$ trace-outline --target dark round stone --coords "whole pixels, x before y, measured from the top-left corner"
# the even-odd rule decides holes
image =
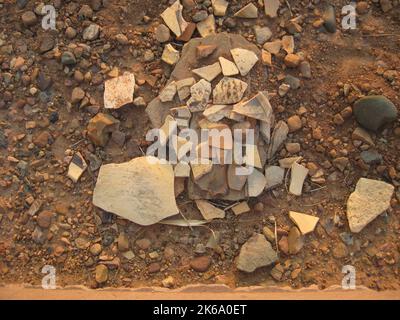
[[[53,112],[50,114],[49,121],[52,123],[54,123],[58,121],[59,120],[59,116],[57,112]]]

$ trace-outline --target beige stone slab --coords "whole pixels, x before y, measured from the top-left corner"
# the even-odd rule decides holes
[[[290,219],[294,222],[299,229],[303,235],[313,232],[320,218],[310,215],[293,211],[290,211],[289,214]]]

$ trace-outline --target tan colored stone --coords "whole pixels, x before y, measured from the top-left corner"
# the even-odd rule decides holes
[[[123,75],[106,81],[104,85],[105,85],[104,98],[104,107],[108,109],[117,109],[125,105],[133,102],[133,97],[135,85],[135,76],[131,73],[125,72]]]
[[[221,219],[225,218],[225,211],[216,207],[207,201],[205,200],[195,200],[196,204],[198,208],[205,220],[209,221],[215,219]]]
[[[239,102],[242,98],[248,86],[247,83],[235,78],[228,77],[224,77],[216,86],[213,91],[213,104],[233,104]]]
[[[215,63],[207,66],[192,70],[193,73],[206,80],[209,82],[212,82],[217,76],[221,74],[222,70],[219,62],[217,62]]]
[[[171,44],[167,44],[164,49],[161,59],[166,63],[170,65],[174,65],[179,61],[180,55],[179,51],[174,48]]]
[[[111,116],[107,114],[99,113],[89,121],[87,128],[88,136],[91,141],[95,144],[99,146],[105,146],[110,138],[111,133],[119,128],[120,121]]]
[[[225,57],[220,57],[219,60],[219,62],[221,66],[222,72],[224,76],[231,76],[239,74],[239,71],[235,64],[231,61],[224,58]]]
[[[301,196],[304,182],[308,174],[309,170],[296,162],[292,164],[291,171],[291,180],[289,190],[290,193],[297,196]]]
[[[290,219],[294,222],[300,231],[303,235],[313,232],[320,218],[310,215],[293,211],[290,211],[289,214]]]
[[[197,24],[197,29],[200,34],[203,38],[216,33],[216,30],[215,19],[214,15],[209,15],[208,18],[198,23]]]
[[[258,18],[258,9],[253,3],[249,3],[234,14],[235,17],[241,18],[254,19]]]
[[[249,207],[247,202],[245,201],[244,201],[240,203],[231,208],[231,209],[236,216],[240,215],[244,213],[250,212],[250,207]]]
[[[239,71],[242,76],[246,76],[251,70],[258,61],[259,59],[256,54],[252,51],[245,49],[240,48],[236,48],[231,50],[231,54]]]

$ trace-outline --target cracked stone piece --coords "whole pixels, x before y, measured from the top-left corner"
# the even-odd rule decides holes
[[[239,102],[242,98],[248,86],[247,83],[235,78],[228,77],[224,77],[215,87],[213,91],[213,104],[233,104]]]
[[[264,49],[274,55],[276,55],[279,53],[281,48],[282,48],[282,44],[281,40],[276,40],[271,42],[267,42],[263,45],[263,49]]]
[[[174,81],[172,81],[163,89],[159,95],[161,102],[166,102],[173,101],[175,94],[176,96],[177,91],[176,82]]]
[[[126,163],[118,164],[109,164],[101,166],[94,191],[93,196],[93,204],[108,212],[116,214],[137,224],[145,226],[154,224],[168,217],[178,214],[179,210],[176,205],[174,191],[174,174],[172,166],[168,164],[161,164],[159,160],[154,157],[147,156],[136,158]]]
[[[313,232],[320,218],[310,215],[293,211],[290,211],[289,214],[290,219],[294,222],[302,234],[305,235],[309,233]]]
[[[236,48],[231,50],[231,54],[233,58],[235,63],[239,70],[241,75],[245,76],[250,72],[253,67],[258,61],[259,59],[256,54],[252,51],[245,49],[240,48]]]
[[[249,175],[247,180],[248,192],[248,196],[251,197],[256,197],[260,195],[264,190],[266,185],[266,180],[265,176],[261,172],[256,169],[253,169],[253,172]]]
[[[203,114],[207,119],[208,120],[212,122],[217,122],[221,120],[225,117],[229,117],[230,114],[232,110],[232,106],[230,105],[211,105],[204,110]]]
[[[207,201],[205,200],[195,200],[196,204],[198,208],[205,220],[210,221],[214,219],[221,219],[225,218],[225,211],[216,207]]]
[[[196,82],[196,80],[192,77],[188,78],[187,78],[177,81],[176,84],[178,95],[180,100],[183,101],[189,97],[190,95],[190,89]]]
[[[219,60],[220,65],[221,65],[222,72],[224,76],[231,76],[239,74],[239,71],[235,64],[231,61],[222,57],[220,57]]]
[[[119,129],[120,121],[111,116],[107,114],[99,113],[89,121],[87,128],[87,133],[90,140],[96,145],[104,147],[107,143],[109,139],[112,132]]]
[[[249,4],[242,8],[234,14],[235,17],[251,19],[255,19],[258,18],[258,9],[253,3],[249,3]]]
[[[304,182],[308,174],[309,170],[296,162],[294,162],[291,168],[291,181],[290,185],[289,190],[290,193],[297,196],[301,196]]]
[[[211,91],[211,83],[203,79],[201,79],[201,80],[191,87],[190,91],[191,93],[191,98],[187,101],[187,105],[189,108],[191,112],[196,112],[203,111],[206,107],[210,99]]]
[[[182,12],[183,8],[179,0],[178,0],[174,3],[164,11],[161,15],[161,16],[165,23],[176,36],[179,37],[182,35],[188,25],[188,24],[183,18]]]
[[[167,44],[164,49],[161,59],[166,63],[170,65],[174,65],[179,61],[180,55],[179,51],[174,48],[171,44]]]
[[[268,99],[262,92],[260,92],[249,100],[234,105],[233,110],[236,113],[265,122],[270,123],[273,112],[272,108]]]
[[[265,238],[262,234],[254,234],[242,247],[236,264],[238,269],[245,272],[250,273],[261,267],[269,266],[270,265],[278,260],[277,254],[270,244]]]
[[[209,82],[212,82],[217,76],[221,74],[222,70],[219,62],[217,62],[215,63],[207,66],[192,70],[193,73],[206,80]]]
[[[68,169],[68,176],[75,184],[86,170],[88,166],[85,160],[82,155],[78,152],[73,155],[73,156]]]
[[[371,179],[361,178],[358,182],[354,191],[350,196],[347,202],[347,216],[351,232],[358,233],[366,226],[382,213],[390,208],[390,202],[394,192],[394,186],[385,182]]]
[[[225,16],[227,9],[230,3],[225,0],[212,0],[212,2],[213,14],[220,17]]]
[[[203,38],[216,33],[216,28],[215,19],[214,15],[209,15],[206,19],[198,23],[197,24],[197,29],[199,33]]]
[[[279,9],[280,5],[280,1],[278,0],[264,0],[264,7],[266,16],[271,18],[275,18],[277,17],[277,13]]]
[[[268,190],[275,188],[277,186],[281,185],[284,179],[285,170],[282,168],[278,166],[271,166],[267,168],[266,167],[265,174],[266,180],[266,184],[265,189]]]
[[[284,121],[280,120],[277,124],[274,129],[271,138],[271,143],[268,150],[268,156],[267,154],[268,159],[271,159],[275,154],[277,150],[281,147],[283,143],[287,138],[288,132],[289,134],[289,129],[287,125]]]
[[[131,73],[125,72],[123,75],[106,81],[105,80],[104,100],[104,107],[108,109],[117,109],[125,105],[133,102],[133,97],[135,85],[135,76]]]
[[[244,201],[240,203],[231,208],[231,209],[236,216],[240,215],[244,213],[250,212],[250,207],[249,207],[247,202],[245,201]]]

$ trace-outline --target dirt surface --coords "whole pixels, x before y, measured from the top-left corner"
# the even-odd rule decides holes
[[[114,68],[135,73],[137,85],[134,97],[143,97],[147,104],[156,96],[167,81],[172,69],[160,60],[164,45],[155,41],[154,30],[162,21],[159,15],[169,6],[167,1],[142,1],[108,0],[90,17],[79,17],[78,12],[84,3],[93,6],[97,1],[54,1],[57,13],[57,31],[43,30],[39,20],[29,28],[23,25],[21,17],[24,12],[34,10],[39,3],[31,0],[22,10],[13,1],[0,1],[0,251],[0,280],[2,284],[27,283],[39,285],[43,277],[41,271],[44,265],[53,265],[57,272],[57,285],[81,285],[93,288],[158,286],[170,275],[174,280],[174,287],[197,283],[211,284],[222,283],[234,287],[254,285],[272,285],[302,288],[315,284],[321,289],[342,283],[342,267],[349,264],[356,268],[357,284],[376,290],[400,290],[400,206],[400,125],[398,119],[372,136],[377,150],[384,157],[380,165],[366,165],[360,158],[361,149],[353,144],[352,133],[358,125],[352,115],[335,124],[334,116],[351,106],[359,96],[375,93],[384,95],[400,108],[400,1],[392,1],[392,8],[384,13],[380,5],[367,0],[368,12],[357,15],[357,30],[348,31],[338,30],[334,35],[313,27],[322,5],[319,1],[288,1],[294,16],[302,16],[302,32],[295,38],[296,52],[302,52],[311,65],[312,79],[301,78],[301,87],[281,98],[277,93],[283,75],[290,74],[300,78],[298,69],[285,69],[282,56],[273,57],[273,67],[259,66],[246,78],[251,82],[251,95],[262,89],[272,93],[271,102],[278,120],[286,120],[304,107],[307,111],[301,115],[302,129],[290,134],[287,142],[297,142],[302,146],[298,155],[324,169],[326,182],[320,186],[307,179],[302,197],[289,195],[285,186],[264,193],[256,199],[249,199],[251,212],[237,217],[228,210],[226,219],[209,223],[207,228],[185,228],[161,225],[142,227],[92,206],[92,195],[98,171],[87,170],[76,184],[67,177],[69,157],[78,150],[87,161],[92,153],[104,163],[121,163],[142,155],[148,145],[144,138],[151,125],[143,106],[130,105],[113,112],[103,110],[104,81],[110,78],[110,71]],[[289,210],[313,214],[321,219],[314,232],[306,236],[303,248],[295,255],[279,254],[279,263],[284,270],[280,281],[271,276],[272,265],[248,274],[237,271],[234,262],[244,242],[267,226],[273,230],[270,217],[275,216],[278,228],[278,240],[287,233],[293,224],[288,217]],[[346,202],[360,176],[392,183],[396,187],[391,209],[370,223],[361,233],[353,234],[353,245],[347,245],[339,235],[350,232],[346,216]],[[111,114],[122,122],[120,130],[126,135],[122,146],[112,139],[104,148],[93,145],[86,135],[87,122],[99,111]],[[287,33],[279,21],[290,19],[289,9],[276,19],[267,18],[260,7],[258,19],[235,19],[237,25],[229,29],[224,24],[216,30],[241,34],[255,44],[254,25],[268,26],[273,33],[272,39],[279,39]],[[218,250],[207,249],[203,254],[212,260],[207,272],[195,272],[190,263],[198,254],[200,244],[206,244],[211,234],[211,230],[221,235]],[[177,199],[178,206],[186,217],[200,218],[196,205],[183,192]],[[129,261],[118,249],[117,240],[120,233],[125,233],[135,257]],[[93,41],[82,40],[82,32],[91,22],[101,25],[100,37]],[[105,263],[109,271],[106,285],[95,282],[95,268],[100,263]],[[74,52],[78,63],[72,67],[63,66],[59,57],[67,50]],[[38,228],[38,215],[45,210],[54,213],[50,227]],[[71,93],[76,86],[83,89],[87,98],[85,102],[71,104]],[[226,17],[232,17],[234,12],[250,1],[231,1]],[[331,164],[338,157],[348,157],[349,165],[342,171]],[[44,201],[41,209],[32,216],[27,212],[36,198]],[[50,38],[55,40],[54,49],[40,53],[40,45]],[[331,1],[336,7],[336,15],[339,26],[341,9],[348,1]],[[74,27],[78,34],[72,40],[66,36],[66,26]],[[130,44],[124,45],[115,40],[115,36],[122,33],[127,36]],[[52,83],[44,90],[39,89],[39,75]],[[153,52],[155,58],[144,61],[145,50]],[[184,9],[184,16],[189,21],[196,8],[191,11]],[[92,254],[93,244],[101,245],[100,253]],[[289,153],[283,147],[278,158],[289,157]],[[14,58],[24,58],[22,65],[16,68]],[[350,94],[344,94],[345,84],[350,85]],[[149,246],[143,246],[143,239],[148,239]],[[183,44],[176,42],[176,49]],[[316,139],[316,131],[322,136]]]

